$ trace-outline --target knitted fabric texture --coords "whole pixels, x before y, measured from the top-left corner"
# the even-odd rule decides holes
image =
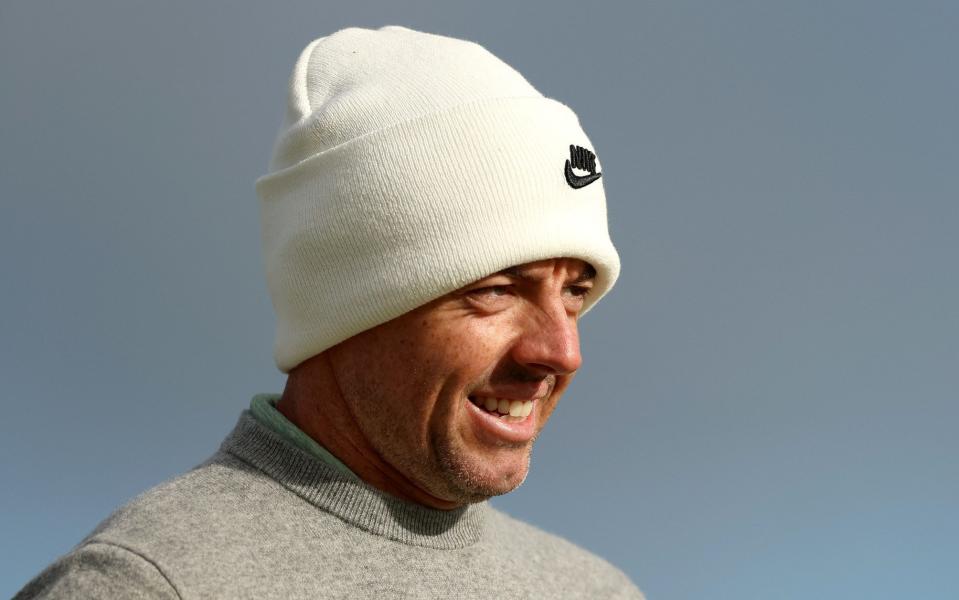
[[[376,30],[349,28],[311,42],[300,54],[290,79],[286,117],[277,139],[269,173],[258,179],[266,276],[277,318],[274,354],[278,368],[285,373],[304,360],[360,332],[390,320],[447,293],[510,266],[549,258],[570,257],[588,261],[598,273],[583,313],[608,291],[619,274],[619,259],[608,233],[601,165],[573,110],[542,95],[519,73],[476,43],[389,25]],[[570,180],[570,168],[586,166],[592,175]]]
[[[134,598],[141,599],[244,598],[310,599],[325,598],[495,598],[500,599],[565,598],[642,600],[642,594],[621,570],[573,544],[506,515],[485,502],[445,512],[398,500],[346,475],[284,440],[245,411],[217,454],[193,470],[144,493],[112,514],[78,545],[39,574],[15,596],[15,600],[75,598]]]

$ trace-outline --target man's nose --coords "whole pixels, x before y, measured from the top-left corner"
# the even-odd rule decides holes
[[[563,303],[559,301],[548,306],[541,306],[527,314],[523,320],[520,336],[513,348],[513,359],[530,370],[543,375],[560,375],[572,373],[580,368],[582,361],[580,350],[576,317],[568,314]]]

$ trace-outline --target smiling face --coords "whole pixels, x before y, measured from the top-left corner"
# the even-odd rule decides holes
[[[328,350],[329,363],[346,408],[361,433],[379,456],[407,479],[435,497],[458,503],[473,502],[508,492],[521,484],[526,477],[532,445],[581,363],[577,319],[593,281],[594,269],[578,259],[551,259],[513,267],[483,279],[388,322],[361,333]],[[501,408],[515,416],[500,415]]]

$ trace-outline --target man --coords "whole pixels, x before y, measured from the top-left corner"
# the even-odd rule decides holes
[[[216,454],[191,471],[145,493],[119,509],[70,552],[31,581],[17,597],[238,598],[408,597],[413,598],[642,598],[639,590],[616,568],[568,542],[508,517],[485,501],[518,487],[527,475],[532,444],[580,365],[577,319],[614,285],[620,265],[608,235],[601,168],[572,110],[538,93],[521,75],[477,44],[395,26],[376,30],[349,28],[312,42],[300,55],[290,80],[287,111],[268,174],[259,180],[267,279],[278,319],[275,355],[278,367],[290,375],[282,395],[257,395]]]

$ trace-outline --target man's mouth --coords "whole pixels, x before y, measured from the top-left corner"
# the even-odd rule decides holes
[[[530,400],[526,401],[492,397],[486,396],[469,396],[469,400],[475,405],[485,411],[502,419],[510,421],[522,421],[532,413],[534,401]]]

